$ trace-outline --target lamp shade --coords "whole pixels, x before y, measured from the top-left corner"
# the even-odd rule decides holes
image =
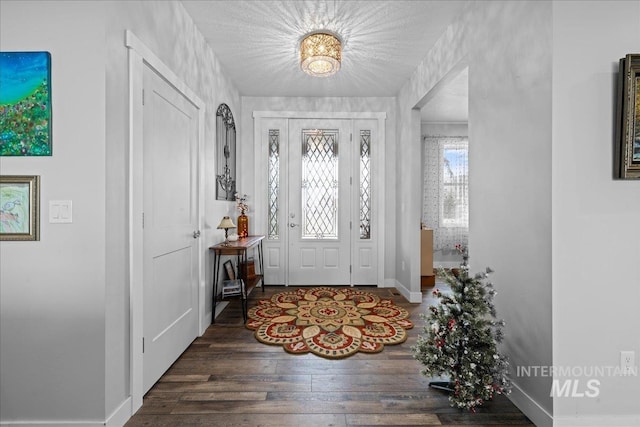
[[[224,216],[221,221],[217,228],[218,229],[225,229],[236,228],[235,224],[233,222],[229,216]]]
[[[327,33],[320,32],[310,34],[304,37],[300,44],[300,49],[301,67],[304,72],[315,77],[327,77],[336,73],[340,68],[342,56],[342,49],[341,42],[335,35]]]

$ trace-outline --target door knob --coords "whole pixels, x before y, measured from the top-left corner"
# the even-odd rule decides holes
[[[199,238],[201,233],[200,230],[198,230],[193,232],[193,238],[195,239]]]
[[[293,228],[297,226],[299,226],[299,224],[291,223],[289,223],[289,225],[292,229]]]

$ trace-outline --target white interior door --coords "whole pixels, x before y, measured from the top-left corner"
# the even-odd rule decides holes
[[[350,285],[351,245],[351,189],[352,151],[350,141],[350,121],[337,119],[296,119],[289,122],[289,134],[288,155],[289,173],[287,178],[288,190],[288,207],[286,228],[288,235],[288,285]]]
[[[143,230],[144,247],[143,262],[144,279],[143,290],[143,386],[145,393],[170,366],[196,337],[198,333],[198,256],[197,252],[198,224],[198,109],[179,92],[151,69],[145,66],[143,78],[144,92],[143,121],[143,185],[144,201]]]

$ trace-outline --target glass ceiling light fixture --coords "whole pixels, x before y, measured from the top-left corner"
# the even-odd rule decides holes
[[[333,75],[340,69],[342,54],[342,48],[340,39],[334,35],[327,32],[315,32],[307,35],[303,38],[300,44],[300,51],[301,69],[306,73],[315,77],[327,77]]]

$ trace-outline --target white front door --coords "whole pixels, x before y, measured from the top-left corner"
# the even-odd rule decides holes
[[[299,119],[290,121],[289,126],[288,160],[289,159],[287,228],[289,245],[288,256],[288,284],[293,285],[350,285],[351,249],[351,228],[350,224],[351,208],[351,164],[350,121],[335,119]]]
[[[198,222],[198,109],[179,92],[149,67],[145,66],[143,78],[144,92],[143,121],[143,190],[144,196],[143,235],[144,242],[143,267],[144,274],[143,295],[143,381],[144,393],[152,386],[198,335],[198,256],[197,252]]]
[[[264,235],[264,265],[265,283],[290,285],[382,285],[384,278],[384,207],[386,203],[384,191],[384,113],[346,113],[254,112],[254,136],[256,144],[254,231]]]

